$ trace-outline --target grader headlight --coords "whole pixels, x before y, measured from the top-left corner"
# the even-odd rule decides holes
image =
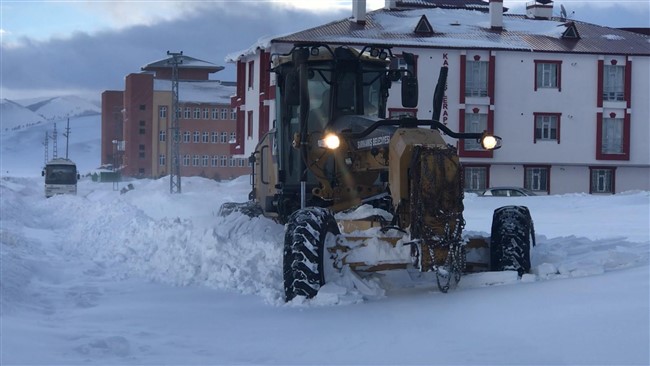
[[[495,150],[501,147],[501,139],[500,137],[489,134],[487,132],[482,135],[479,141],[483,149],[488,150]]]
[[[318,141],[318,146],[320,147],[324,147],[328,149],[333,150],[337,149],[340,145],[340,138],[334,133],[327,133],[324,138]]]

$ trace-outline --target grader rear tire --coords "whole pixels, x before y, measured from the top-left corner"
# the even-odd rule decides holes
[[[491,269],[495,271],[514,270],[518,272],[519,276],[529,272],[531,267],[530,250],[531,252],[531,237],[533,246],[535,245],[535,237],[533,223],[529,209],[525,206],[505,206],[495,210],[493,216],[491,235],[490,251],[491,257]]]
[[[328,233],[338,234],[339,230],[332,213],[327,209],[316,207],[309,207],[295,212],[289,216],[285,231],[285,236],[283,260],[283,268],[285,299],[288,302],[299,296],[310,298],[314,297],[325,282],[323,265],[325,241]]]

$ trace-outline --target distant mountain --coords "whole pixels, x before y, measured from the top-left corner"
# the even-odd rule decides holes
[[[0,132],[3,133],[10,131],[20,130],[46,122],[45,118],[41,115],[17,103],[7,99],[2,99],[0,102]]]
[[[101,114],[101,106],[83,98],[76,96],[63,96],[61,97],[56,97],[40,101],[32,104],[26,105],[27,108],[40,115],[45,119],[49,121],[54,121],[63,120],[67,118],[95,115]]]

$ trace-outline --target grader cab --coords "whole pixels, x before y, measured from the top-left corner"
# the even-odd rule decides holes
[[[453,138],[478,140],[485,150],[500,147],[500,138],[486,133],[456,133],[438,121],[448,69],[442,67],[434,98],[433,118],[424,120],[412,116],[390,119],[385,116],[389,90],[394,83],[400,81],[402,105],[407,108],[417,107],[419,81],[406,69],[390,69],[390,59],[394,56],[388,47],[367,46],[359,50],[349,47],[332,47],[322,44],[298,44],[287,54],[275,56],[272,61],[277,82],[275,126],[261,139],[252,156],[253,168],[250,202],[224,204],[222,215],[236,210],[252,215],[262,214],[286,225],[283,261],[284,287],[287,302],[297,296],[314,297],[326,281],[324,263],[330,263],[338,269],[348,266],[359,273],[403,269],[435,272],[439,289],[444,292],[467,271],[496,270],[517,270],[520,275],[530,270],[530,238],[535,238],[528,208],[521,206],[506,206],[495,211],[491,238],[464,238],[462,170],[456,148],[445,142],[443,133]],[[407,64],[413,63],[414,55],[402,54]],[[472,257],[472,261],[466,261],[468,251],[483,253]]]

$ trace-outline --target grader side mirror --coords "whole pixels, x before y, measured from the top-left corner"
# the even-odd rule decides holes
[[[402,104],[404,108],[413,108],[417,107],[418,101],[418,82],[416,76],[407,75],[403,75],[401,79],[402,83],[401,94]]]

